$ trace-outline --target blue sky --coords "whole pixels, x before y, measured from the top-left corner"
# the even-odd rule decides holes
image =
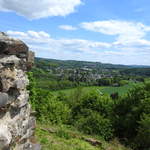
[[[0,29],[13,37],[18,38],[27,43],[30,48],[36,53],[36,56],[41,57],[59,59],[67,60],[69,59],[78,60],[97,61],[106,63],[125,64],[150,65],[150,15],[150,0],[41,0],[0,0]]]

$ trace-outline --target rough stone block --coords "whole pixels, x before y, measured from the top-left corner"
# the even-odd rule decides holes
[[[28,46],[23,42],[19,40],[8,37],[6,34],[0,34],[0,54],[13,55],[15,55],[22,58],[23,57],[27,57],[28,50]]]
[[[0,149],[2,149],[9,146],[10,142],[11,142],[12,136],[6,125],[0,125]]]
[[[29,96],[28,92],[26,88],[29,83],[29,81],[27,78],[26,74],[27,68],[31,68],[33,64],[34,60],[34,53],[30,52],[28,52],[28,48],[26,44],[19,40],[13,39],[9,37],[5,34],[0,32],[0,150],[13,150],[11,149],[20,150],[29,150],[33,148],[31,143],[30,141],[30,137],[34,135],[33,134],[35,126],[35,121],[34,116],[30,117],[31,107],[28,101],[29,100]],[[37,148],[35,144],[35,150],[38,150],[38,146]]]
[[[34,52],[30,51],[28,51],[27,64],[27,68],[30,69],[31,69],[34,63],[34,56],[35,56]]]
[[[1,93],[0,91],[0,107],[5,107],[3,106],[7,105],[8,101],[8,94],[6,93]]]

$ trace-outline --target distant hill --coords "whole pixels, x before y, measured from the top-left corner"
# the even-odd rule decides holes
[[[97,69],[133,69],[138,68],[136,69],[141,68],[150,68],[150,66],[138,65],[129,65],[113,64],[106,63],[96,62],[84,61],[68,60],[63,60],[51,59],[39,58],[35,58],[35,62],[38,66],[39,65],[43,64],[44,67],[48,66],[52,66],[62,68],[74,68],[74,69],[78,68],[82,68]]]

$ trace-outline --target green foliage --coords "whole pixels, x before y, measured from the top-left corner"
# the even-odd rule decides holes
[[[109,96],[114,100],[115,100],[119,98],[119,93],[117,92],[113,93]]]
[[[57,98],[58,99],[60,99],[58,100],[66,103],[68,103],[68,98],[66,94],[60,91],[61,92],[58,92],[57,96],[56,94]]]
[[[66,139],[68,140],[72,138],[72,137],[70,133],[66,131],[67,130],[63,128],[63,126],[60,127],[60,128],[56,133],[57,136],[61,138]]]
[[[45,91],[40,89],[40,90],[35,91],[37,92],[35,104],[35,107],[37,119],[44,121],[53,123],[55,124],[66,123],[68,120],[70,112],[70,110],[67,104],[62,101],[62,99],[60,99],[49,92]]]
[[[69,98],[70,99],[69,103],[71,107],[73,107],[77,104],[80,103],[81,99],[85,92],[84,90],[83,92],[83,87],[80,87],[80,86],[76,88],[70,93]]]
[[[113,134],[112,125],[110,120],[104,117],[97,112],[89,110],[82,110],[85,111],[84,116],[82,116],[76,121],[76,125],[80,131],[83,131],[84,133],[91,134],[95,134],[99,135],[105,139],[107,140],[111,138],[112,138]]]
[[[114,140],[108,143],[101,138],[97,136],[92,136],[84,134],[78,131],[74,128],[71,128],[67,126],[62,126],[54,125],[56,126],[49,125],[45,125],[41,123],[38,122],[35,134],[36,138],[40,143],[42,146],[42,150],[132,150],[127,148],[120,144],[118,140]],[[92,139],[100,142],[101,144],[101,146],[95,146],[84,140],[87,139]],[[51,133],[47,130],[48,131],[42,129],[49,129],[54,131],[56,132]]]
[[[111,138],[113,133],[112,128],[111,122],[109,119],[109,115],[111,111],[113,103],[113,102],[109,97],[100,95],[100,93],[98,92],[94,92],[94,91],[84,95],[85,96],[81,97],[81,100],[76,103],[72,108],[72,123],[75,122],[75,125],[81,130],[86,133],[93,134],[97,134],[101,136],[106,139],[107,139]]]
[[[110,99],[110,97],[103,95],[97,91],[91,91],[90,93],[86,93],[83,97],[82,96],[80,102],[73,106],[72,111],[74,117],[77,116],[79,115],[77,114],[82,114],[82,110],[87,109],[88,109],[99,112],[101,115],[108,116],[109,112],[110,113],[113,103],[112,99]]]
[[[129,68],[131,69],[125,69],[121,71],[122,74],[131,75],[137,75],[146,76],[150,76],[150,68],[131,68],[133,69]]]
[[[135,144],[136,142],[136,146],[138,149],[147,150],[149,147],[150,149],[150,114],[143,114],[140,121],[139,122],[138,132],[136,137]]]
[[[43,122],[48,122],[55,125],[59,124],[67,124],[74,126],[85,133],[90,134],[95,134],[102,137],[107,140],[108,140],[115,136],[121,139],[127,139],[122,141],[133,146],[133,148],[137,149],[146,150],[149,148],[150,134],[150,97],[150,83],[136,84],[136,86],[125,95],[119,93],[124,93],[135,84],[125,84],[129,81],[120,78],[110,79],[111,80],[105,79],[105,83],[108,84],[116,83],[117,79],[120,83],[120,85],[125,85],[121,87],[80,87],[70,90],[70,94],[63,92],[52,93],[45,89],[47,87],[54,90],[59,88],[62,89],[76,86],[67,80],[54,80],[53,79],[49,81],[49,77],[46,73],[41,70],[36,70],[44,75],[43,79],[38,81],[39,87],[41,83],[45,88],[40,89],[36,86],[34,77],[32,73],[27,73],[30,80],[30,85],[27,87],[30,91],[30,101],[33,107],[36,112],[37,119]],[[66,140],[70,140],[70,134],[66,132],[62,129],[57,132],[56,136],[60,138],[64,138]],[[46,139],[40,142],[47,144],[48,140]],[[102,94],[105,93],[111,94],[111,98],[109,95]],[[51,68],[55,67],[55,65],[50,65]],[[114,95],[112,94],[118,92],[119,94]],[[38,72],[36,75],[38,76]]]
[[[112,84],[112,80],[109,78],[102,78],[97,80],[99,86],[110,86]]]
[[[143,138],[147,137],[148,139],[146,132],[143,131],[147,128],[145,128],[145,125],[150,126],[150,123],[148,117],[150,113],[150,85],[148,82],[147,84],[139,86],[136,87],[129,92],[128,95],[127,95],[122,98],[115,104],[114,109],[113,116],[112,118],[114,122],[114,127],[116,135],[120,138],[126,138],[128,139],[128,143],[133,143],[135,140],[136,139]],[[132,145],[138,145],[139,147],[143,145],[147,146],[147,141],[145,141],[142,139],[141,140],[141,142],[135,143]],[[148,115],[146,119],[145,116],[145,114],[143,117],[143,113]],[[142,118],[144,117],[144,121]]]
[[[51,80],[51,81],[47,79],[42,78],[44,79],[39,79],[37,82],[37,86],[38,88],[49,89],[52,91],[63,89],[67,89],[76,87],[77,85],[77,83],[66,80],[56,81],[58,80]]]
[[[121,80],[120,82],[119,80],[119,85],[122,86],[123,86],[129,83],[129,81],[125,80]]]

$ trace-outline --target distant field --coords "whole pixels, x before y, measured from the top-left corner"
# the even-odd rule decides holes
[[[124,86],[118,87],[106,87],[101,90],[102,93],[107,94],[111,94],[117,92],[120,94],[118,95],[122,95],[128,92],[129,90],[130,89],[134,87],[136,85],[134,83],[130,83],[130,84]]]
[[[105,94],[111,94],[117,92],[118,92],[120,96],[127,93],[129,89],[133,88],[135,85],[135,83],[131,83],[129,84],[124,86],[118,87],[99,86],[82,87],[81,89],[82,90],[80,91],[85,93],[90,91],[95,90],[99,91]],[[53,94],[58,94],[60,92],[64,93],[68,95],[69,95],[73,92],[74,92],[76,88],[72,88],[74,89],[66,89],[62,90],[52,91]]]
[[[81,87],[81,92],[88,92],[92,90],[101,90],[106,87],[91,86],[87,87]],[[52,91],[52,93],[57,94],[60,92],[64,93],[69,95],[70,94],[76,90],[76,88],[71,88],[73,89],[66,89],[62,90]]]

